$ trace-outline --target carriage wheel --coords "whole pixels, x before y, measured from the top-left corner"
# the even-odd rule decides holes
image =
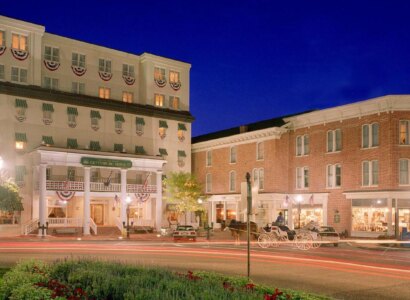
[[[258,245],[262,248],[268,248],[270,246],[271,242],[271,240],[268,234],[260,234],[258,238]]]
[[[321,245],[321,243],[322,239],[320,235],[317,235],[315,240],[314,238],[312,241],[312,248],[316,249],[320,247]]]
[[[296,247],[301,250],[309,250],[312,246],[312,242],[313,240],[311,235],[310,234],[302,233],[303,234],[298,234],[296,238]]]

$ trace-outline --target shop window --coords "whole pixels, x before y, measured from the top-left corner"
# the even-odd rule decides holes
[[[299,189],[304,189],[309,187],[309,168],[307,167],[300,167],[296,168],[296,188]]]
[[[309,141],[309,137],[308,135],[305,135],[301,136],[297,136],[296,139],[296,156],[299,156],[308,155],[310,151]]]
[[[379,144],[379,124],[377,123],[373,123],[371,124],[364,124],[362,127],[362,148],[370,148],[377,147]]]
[[[408,185],[409,183],[409,159],[400,159],[399,162],[399,184],[402,185]]]
[[[211,193],[212,189],[212,174],[208,173],[207,175],[206,173],[206,193]]]
[[[256,144],[256,150],[257,156],[257,160],[263,160],[264,158],[264,142],[260,142]]]
[[[335,129],[337,130],[332,130],[327,132],[327,152],[336,152],[341,151],[342,146],[341,141],[341,130],[339,129]]]
[[[353,199],[352,202],[352,231],[377,232],[387,232],[387,224],[389,210],[387,204],[387,199]]]
[[[402,145],[408,145],[410,144],[409,137],[409,126],[410,122],[407,120],[402,120],[400,121],[399,130],[399,144]]]
[[[362,185],[365,186],[377,186],[379,181],[378,179],[379,171],[379,167],[377,159],[372,161],[363,161],[362,164]]]
[[[314,223],[319,225],[319,226],[323,225],[323,209],[321,206],[313,205],[315,206],[307,205],[301,205],[300,210],[299,212],[298,208],[294,207],[292,211],[293,217],[293,222],[296,226],[299,225],[299,215],[300,217],[300,227],[302,228],[304,227],[313,221]]]
[[[207,167],[212,166],[212,150],[208,150],[206,153],[206,165]]]
[[[136,117],[136,134],[140,136],[143,135],[144,131],[145,123],[144,118]]]
[[[327,187],[330,188],[336,188],[341,186],[341,166],[340,164],[337,164],[333,165],[327,165]]]
[[[229,191],[231,192],[235,192],[236,188],[236,172],[234,171],[230,171],[229,176]]]
[[[237,148],[236,146],[232,146],[230,149],[230,163],[236,163],[237,161]]]

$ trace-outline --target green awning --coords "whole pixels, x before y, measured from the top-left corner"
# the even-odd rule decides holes
[[[114,144],[114,151],[117,152],[122,152],[123,150],[123,144]]]
[[[26,108],[28,107],[27,104],[26,100],[22,99],[20,99],[16,98],[15,101],[15,107],[18,108]]]
[[[76,107],[67,107],[67,114],[74,115],[78,116],[78,111]]]
[[[139,125],[145,125],[145,123],[144,118],[136,117],[136,124]]]
[[[26,167],[23,165],[19,165],[21,166],[16,166],[15,169],[15,180],[18,181],[22,181],[24,180],[24,176],[26,173]]]
[[[160,155],[164,156],[165,154],[165,156],[168,155],[167,150],[164,148],[159,148],[159,151]]]
[[[187,129],[185,125],[186,124],[180,123],[178,123],[178,130],[187,131]]]
[[[101,147],[98,141],[90,141],[90,150],[96,151],[100,151],[101,149]]]
[[[15,133],[15,141],[18,142],[27,142],[27,140],[26,133]]]
[[[119,122],[117,121],[121,122],[125,122],[124,118],[122,114],[115,114],[115,122]]]
[[[186,155],[185,151],[179,150],[178,153],[178,157],[186,157]]]
[[[159,127],[162,128],[168,128],[167,122],[163,120],[159,120]]]
[[[67,138],[67,148],[70,149],[77,149],[78,147],[77,139],[75,139]]]
[[[47,145],[54,145],[54,142],[52,136],[42,136],[42,141]]]
[[[136,154],[145,155],[146,153],[146,152],[143,146],[135,146],[135,152]]]
[[[90,113],[90,118],[96,118],[101,119],[101,115],[100,115],[99,111],[91,110]]]
[[[43,103],[42,108],[43,112],[44,111],[54,112],[53,104],[45,103]]]

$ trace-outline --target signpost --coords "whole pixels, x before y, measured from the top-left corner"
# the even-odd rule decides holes
[[[247,189],[247,273],[248,281],[250,278],[250,219],[252,207],[252,201],[251,186],[250,177],[251,177],[249,172],[246,173]]]

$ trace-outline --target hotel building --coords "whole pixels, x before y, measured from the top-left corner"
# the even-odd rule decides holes
[[[13,177],[20,187],[24,208],[20,215],[12,216],[6,212],[0,212],[0,234],[31,233],[48,223],[50,234],[53,227],[73,227],[82,228],[84,234],[98,234],[98,227],[115,227],[121,230],[127,217],[127,207],[130,219],[137,226],[151,227],[159,230],[163,222],[167,220],[167,207],[162,198],[162,179],[168,172],[191,171],[191,124],[193,118],[189,111],[189,80],[190,64],[146,53],[136,55],[47,33],[44,27],[22,21],[0,16],[0,155],[3,160],[3,176]]]
[[[251,218],[261,226],[276,220],[277,215],[282,212],[288,225],[292,228],[303,226],[312,220],[322,225],[334,226],[338,232],[347,230],[350,236],[375,237],[382,235],[398,235],[404,227],[410,228],[410,137],[410,96],[406,95],[380,97],[346,105],[263,121],[195,137],[192,142],[192,169],[204,186],[204,191],[209,197],[209,221],[218,227],[221,222],[231,219],[246,220],[246,200],[241,197],[247,172],[251,173],[253,206]]]

